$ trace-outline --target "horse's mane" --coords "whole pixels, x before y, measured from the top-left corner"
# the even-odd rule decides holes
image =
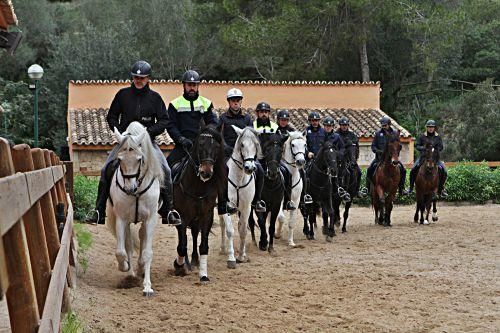
[[[207,133],[211,134],[218,143],[222,143],[222,137],[221,133],[217,130],[216,126],[212,124],[210,124],[206,126],[201,128],[200,132],[200,136],[203,133]]]
[[[258,138],[258,133],[253,128],[249,127],[245,127],[242,133],[238,137],[234,147],[239,150],[240,145],[242,141],[246,139],[250,139],[255,145],[257,148],[257,159],[261,159],[263,158],[262,153],[260,142]]]
[[[156,158],[154,148],[149,135],[143,125],[134,121],[127,127],[126,131],[122,134],[125,138],[111,157],[112,159],[116,159],[119,152],[125,149],[131,148],[135,150],[142,150],[143,160],[142,168],[143,172],[148,173],[159,181],[160,185],[163,185],[164,181],[164,174],[160,160]],[[141,142],[137,143],[133,138],[144,134]]]
[[[305,138],[303,134],[301,133],[303,132],[297,131],[291,131],[293,132],[289,132],[289,140],[291,141],[296,139],[300,139],[300,138],[305,140]]]

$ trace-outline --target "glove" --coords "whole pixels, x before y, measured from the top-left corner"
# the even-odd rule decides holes
[[[190,151],[193,145],[193,143],[190,139],[183,137],[182,136],[179,140],[179,144],[181,145],[184,150]]]

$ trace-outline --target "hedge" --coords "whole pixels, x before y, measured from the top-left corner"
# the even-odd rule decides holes
[[[467,201],[475,203],[484,203],[488,201],[492,201],[496,203],[500,203],[500,168],[491,170],[486,163],[479,165],[472,165],[464,162],[448,169],[448,177],[446,187],[449,197],[443,200],[451,202],[462,201]],[[87,213],[94,208],[97,194],[98,179],[94,177],[88,177],[76,175],[74,179],[75,217],[80,220],[84,219]],[[415,204],[415,193],[404,197],[396,196],[395,204]],[[372,202],[368,195],[367,197],[354,199],[356,204],[368,205]],[[362,182],[362,186],[365,186],[366,169],[363,169]],[[409,187],[409,170],[407,170],[406,188]]]

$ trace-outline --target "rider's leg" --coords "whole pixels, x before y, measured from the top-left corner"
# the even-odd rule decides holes
[[[308,192],[308,185],[309,185],[306,172],[305,169],[300,169],[300,173],[303,183],[303,187],[301,195],[302,200],[304,204],[310,204],[313,202],[312,199],[311,195]]]
[[[401,162],[399,162],[400,170],[400,180],[398,188],[399,195],[407,195],[408,193],[408,192],[404,187],[406,179],[406,170],[404,166]]]
[[[261,200],[261,197],[264,184],[264,171],[261,164],[260,163],[256,161],[256,164],[255,162],[257,168],[255,172],[255,193],[254,197],[252,201],[252,205],[254,208],[256,212],[264,212],[266,211],[266,207],[265,202]]]
[[[362,172],[359,166],[359,165],[356,164],[355,173],[356,171],[356,186],[355,190],[356,196],[360,198],[364,196],[364,193],[360,192],[361,182]]]
[[[218,196],[218,200],[217,207],[219,215],[228,214],[235,214],[238,210],[236,206],[233,203],[229,202],[228,195],[228,172],[227,168],[226,163],[216,163],[214,166],[214,172],[218,178],[223,180],[219,185],[217,189]]]
[[[181,225],[181,219],[179,214],[173,207],[173,187],[172,183],[171,170],[168,164],[167,160],[161,150],[156,143],[153,144],[155,151],[156,156],[161,162],[162,167],[164,174],[164,184],[160,188],[160,196],[162,201],[162,205],[158,212],[162,218],[162,224],[177,225]]]
[[[411,193],[413,192],[414,187],[416,179],[420,165],[420,159],[417,159],[414,164],[410,172],[410,186],[408,192]]]
[[[367,169],[366,180],[366,187],[368,191],[369,192],[370,192],[371,184],[373,181],[373,176],[376,166],[377,161],[376,159],[372,160],[372,161]]]
[[[284,208],[287,210],[294,210],[297,208],[291,200],[291,193],[292,189],[291,178],[292,177],[287,168],[283,166],[281,167],[280,165],[280,168],[283,174],[284,182]]]
[[[439,173],[439,181],[438,192],[441,197],[446,197],[449,195],[448,194],[444,188],[446,182],[447,176],[447,171],[442,161],[439,161],[438,167]]]

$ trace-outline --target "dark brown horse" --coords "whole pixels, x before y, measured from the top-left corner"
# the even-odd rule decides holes
[[[227,184],[227,175],[225,171],[223,143],[220,133],[212,126],[202,127],[199,135],[195,141],[192,151],[188,155],[185,164],[179,176],[174,179],[173,193],[174,197],[174,207],[179,213],[182,219],[182,225],[177,226],[178,235],[177,258],[174,262],[175,274],[182,276],[188,273],[191,267],[187,258],[187,241],[186,228],[191,228],[193,243],[192,261],[195,266],[199,263],[199,276],[202,283],[209,282],[207,267],[208,249],[208,238],[213,222],[213,209],[216,203],[216,199],[221,187]],[[199,248],[201,258],[198,258],[197,241],[199,231],[201,234],[201,242]]]
[[[375,210],[375,223],[389,227],[391,226],[391,214],[393,206],[393,200],[397,191],[401,175],[399,163],[400,139],[399,131],[396,131],[393,135],[388,137],[386,143],[381,159],[374,173],[372,191],[372,205]]]
[[[417,197],[416,211],[414,217],[414,222],[418,223],[418,216],[420,211],[420,224],[429,224],[429,216],[431,205],[433,206],[433,214],[432,218],[434,222],[438,220],[436,204],[436,199],[438,190],[439,178],[438,166],[439,158],[439,153],[438,149],[435,149],[430,142],[426,142],[425,147],[425,151],[422,164],[419,169],[416,180],[416,199]],[[426,215],[424,220],[424,210]]]

